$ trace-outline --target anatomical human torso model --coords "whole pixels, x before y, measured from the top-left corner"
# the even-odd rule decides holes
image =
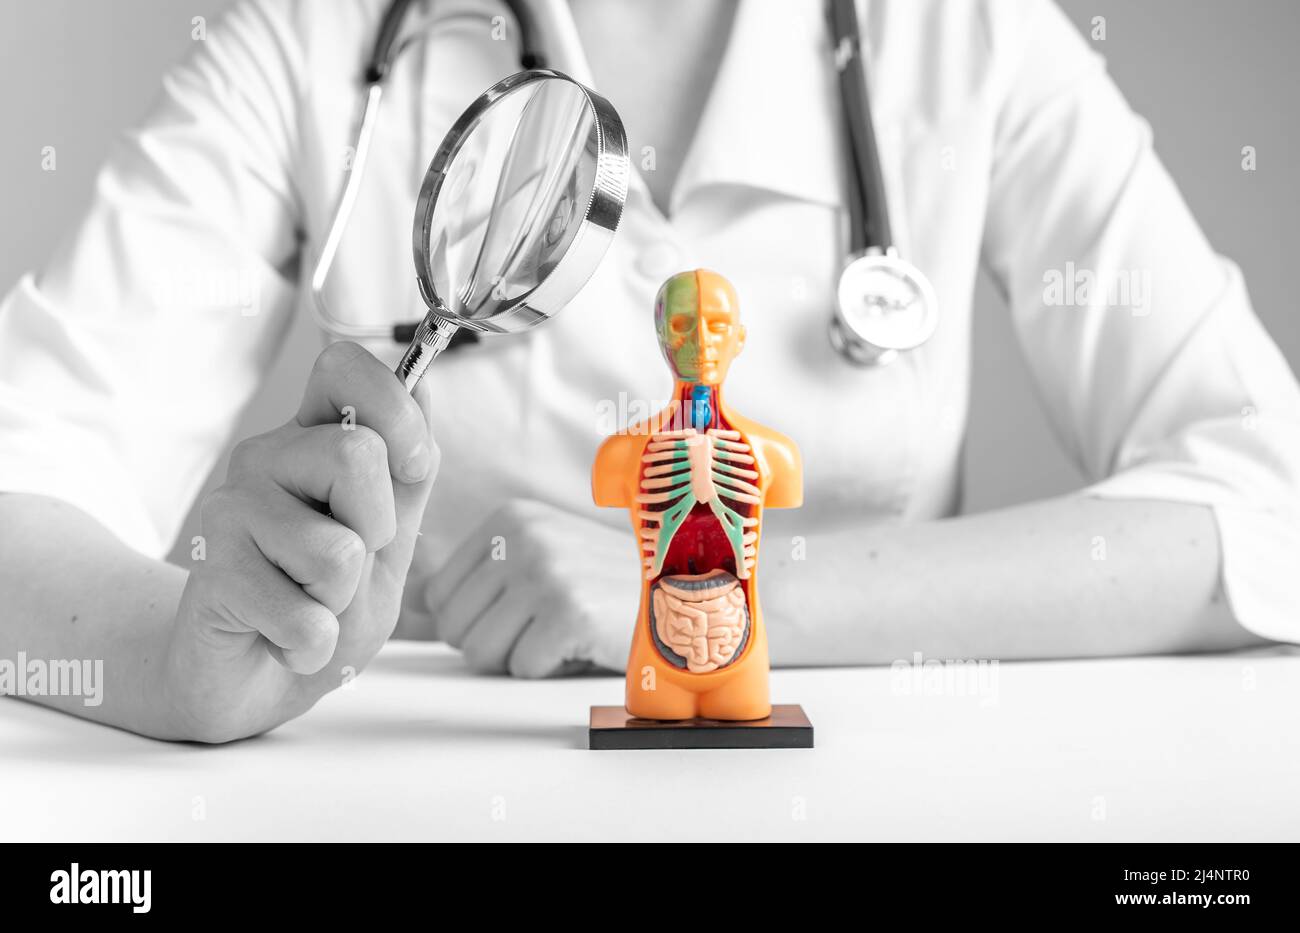
[[[767,642],[758,601],[756,575],[764,508],[798,507],[802,500],[802,470],[798,451],[791,439],[736,414],[723,401],[721,387],[730,364],[745,344],[736,295],[730,283],[714,272],[699,270],[675,275],[661,287],[655,303],[655,325],[664,356],[676,379],[673,400],[659,413],[604,441],[593,468],[593,492],[597,505],[628,508],[644,570],[640,607],[627,670],[626,709],[634,717],[658,720],[757,720],[770,715]]]

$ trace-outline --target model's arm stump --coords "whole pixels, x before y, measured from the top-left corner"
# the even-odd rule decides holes
[[[762,439],[762,455],[770,476],[769,484],[765,492],[764,508],[799,508],[803,503],[803,475],[801,455],[793,440],[773,432],[771,436]]]
[[[629,476],[634,473],[635,437],[625,434],[611,435],[602,442],[593,465],[592,478],[593,500],[598,507],[627,507],[633,504]]]

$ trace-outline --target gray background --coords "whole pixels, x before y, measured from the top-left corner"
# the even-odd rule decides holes
[[[1061,0],[1063,8],[1086,35],[1094,16],[1106,17],[1106,41],[1094,43],[1135,109],[1152,123],[1159,152],[1214,245],[1242,265],[1256,309],[1294,367],[1300,367],[1300,320],[1287,289],[1300,247],[1294,216],[1300,205],[1300,175],[1286,168],[1300,149],[1295,50],[1300,47],[1300,3],[1285,0]],[[39,265],[86,204],[95,172],[116,133],[141,118],[154,98],[161,72],[189,50],[192,16],[217,17],[229,0],[0,0],[0,106],[7,143],[0,147],[0,286],[6,292],[22,272]],[[967,510],[975,511],[1063,492],[1079,485],[1079,476],[1057,448],[1021,361],[1001,301],[983,280],[976,295],[973,403],[967,454]],[[243,419],[237,436],[259,433],[287,420],[320,344],[309,322],[299,320],[283,356]],[[1258,150],[1257,172],[1241,171],[1241,149],[1249,144]],[[41,149],[49,144],[57,147],[57,172],[41,171]]]

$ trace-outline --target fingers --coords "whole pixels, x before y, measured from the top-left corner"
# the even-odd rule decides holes
[[[393,484],[389,476],[387,451],[383,439],[373,430],[359,425],[349,430],[331,423],[297,431],[285,440],[267,464],[271,480],[283,489],[300,499],[327,503],[334,519],[351,529],[363,540],[367,551],[376,551],[387,545],[396,533],[396,517]]]
[[[586,669],[591,666],[574,637],[575,630],[566,601],[559,597],[549,598],[538,604],[533,593],[525,588],[507,587],[472,624],[459,645],[468,666],[476,672],[487,674],[509,673],[520,678],[542,678]]]
[[[240,508],[239,503],[226,503],[222,494],[213,493],[204,508],[223,509],[226,531],[214,529],[206,573],[193,575],[191,582],[204,591],[199,594],[202,604],[213,607],[222,628],[235,633],[259,632],[269,643],[270,653],[289,670],[302,674],[315,673],[325,666],[333,655],[339,636],[339,624],[334,612],[311,597],[246,539],[248,532],[231,517]]]
[[[410,565],[431,491],[440,463],[440,453],[432,438],[432,400],[430,383],[422,382],[417,385],[412,397],[419,411],[423,428],[431,446],[431,453],[427,473],[423,481],[416,483],[398,483],[393,486],[396,526],[392,542],[377,555],[378,562],[389,570],[393,577],[404,585]]]
[[[319,471],[304,474],[318,490],[326,486],[341,497],[341,510],[332,498],[314,497],[320,501],[329,501],[333,516],[360,534],[370,551],[380,551],[380,563],[395,579],[404,580],[440,459],[431,428],[432,403],[430,385],[421,382],[412,395],[385,365],[359,346],[347,342],[333,344],[317,359],[297,419],[311,433],[340,429],[352,439],[335,438],[332,465],[343,481],[337,490]],[[381,445],[387,475],[397,481],[383,491],[373,469]],[[311,464],[299,462],[296,466],[308,471]],[[344,414],[354,420],[339,422]],[[305,453],[314,453],[309,444]]]
[[[297,418],[299,424],[305,427],[339,423],[345,416],[355,418],[355,425],[369,427],[384,440],[389,473],[401,483],[419,484],[427,478],[436,462],[427,416],[391,370],[365,349],[354,343],[340,342],[327,347],[318,358],[311,373]]]
[[[308,597],[267,562],[264,573],[250,574],[241,581],[243,597],[250,603],[245,617],[256,622],[256,628],[268,643],[268,651],[282,666],[295,673],[305,675],[315,674],[324,668],[333,656],[339,637],[339,624],[336,616],[323,606]]]
[[[442,571],[435,575],[426,588],[426,604],[432,607],[438,637],[453,647],[461,648],[465,636],[474,624],[503,593],[506,588],[508,580],[504,561],[492,561],[485,555],[444,600],[441,595],[444,585]]]
[[[474,622],[462,639],[460,646],[467,664],[474,670],[483,673],[505,673],[514,645],[531,622],[537,607],[533,606],[530,594],[519,588],[507,588]]]
[[[435,620],[426,596],[427,587],[435,561],[434,535],[426,534],[415,537],[411,561],[408,565],[403,585],[402,600],[398,622],[393,634],[394,639],[438,640]]]
[[[344,612],[353,600],[365,565],[366,545],[359,535],[344,525],[321,514],[292,496],[281,493],[260,500],[258,507],[246,510],[248,529],[259,551],[302,589],[307,595],[337,616]]]
[[[422,603],[432,617],[433,635],[462,650],[469,665],[476,670],[497,672],[505,668],[517,676],[534,677],[552,676],[586,666],[598,659],[615,670],[623,666],[636,609],[639,576],[622,536],[539,503],[519,500],[505,504],[473,532],[424,586]],[[608,571],[614,565],[631,573]]]
[[[433,609],[439,637],[452,644],[451,638],[460,638],[489,599],[496,595],[495,591],[483,592],[490,581],[470,581],[485,570],[495,579],[503,576],[507,547],[513,564],[517,567],[535,565],[548,547],[542,532],[556,518],[553,507],[526,500],[511,500],[491,514],[471,533],[464,538],[450,557],[430,578],[424,593],[426,605]],[[445,606],[451,611],[445,621],[440,608]]]
[[[566,617],[566,607],[560,600],[550,600],[538,607],[529,624],[522,630],[515,641],[505,662],[506,669],[513,676],[523,678],[542,678],[564,673],[571,663],[586,657],[586,651],[573,641],[574,628]]]
[[[495,527],[496,516],[492,516],[461,542],[448,560],[431,575],[425,590],[425,604],[434,608],[438,623],[438,635],[447,642],[453,632],[463,634],[473,616],[463,619],[464,625],[452,625],[450,621],[445,622],[441,607],[445,607],[474,571],[489,560],[492,543],[491,528]],[[473,610],[473,614],[477,614],[485,604],[480,602]],[[487,596],[496,596],[494,591]]]

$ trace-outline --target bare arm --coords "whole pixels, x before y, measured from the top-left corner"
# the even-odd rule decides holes
[[[101,703],[88,707],[82,697],[48,697],[47,704],[104,723],[160,737],[177,737],[174,725],[168,722],[171,705],[158,702],[159,676],[169,632],[188,574],[179,568],[143,556],[129,548],[83,512],[56,499],[26,494],[0,494],[0,589],[4,607],[0,614],[0,658],[14,660],[21,651],[31,660],[102,660]]]
[[[805,560],[789,560],[773,540],[765,544],[761,586],[775,665],[888,663],[921,652],[925,657],[1007,659],[1105,656],[1224,650],[1266,643],[1235,623],[1218,588],[1220,552],[1213,516],[1207,507],[1155,501],[1118,501],[1072,496],[971,516],[910,526],[886,525],[828,533],[808,540]]]
[[[1006,296],[1015,332],[1045,411],[1070,457],[1093,485],[1081,495],[905,530],[868,532],[858,566],[881,590],[882,610],[916,626],[915,637],[934,638],[934,651],[982,651],[993,657],[1124,654],[1229,648],[1288,636],[1294,627],[1283,589],[1299,542],[1293,530],[1300,473],[1300,394],[1286,364],[1254,315],[1238,269],[1215,254],[1154,151],[1150,127],[1130,110],[1097,54],[1053,3],[1035,0],[1020,6],[988,5],[996,48],[1007,67],[997,110],[983,248],[984,263]],[[1157,283],[1142,299],[1057,297],[1047,286],[1070,263],[1113,285],[1131,269]],[[1105,546],[1105,560],[1092,559],[1095,539]]]

